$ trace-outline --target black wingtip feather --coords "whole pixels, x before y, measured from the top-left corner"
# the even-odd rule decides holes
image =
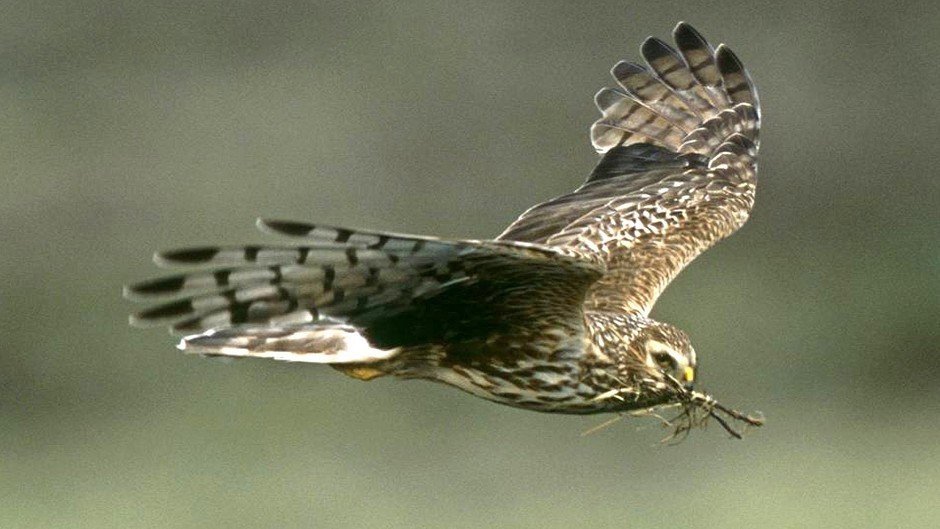
[[[300,237],[308,235],[313,226],[304,223],[289,221],[258,219],[257,226],[263,231],[276,234]]]
[[[156,322],[176,318],[193,312],[193,306],[190,299],[182,300],[162,305],[139,312],[133,317],[139,322]]]
[[[641,53],[646,60],[651,63],[662,57],[675,55],[673,48],[659,38],[651,36],[644,40],[641,46]]]
[[[673,30],[673,36],[680,49],[708,47],[708,42],[693,26],[685,22],[679,22]]]
[[[166,251],[155,254],[154,261],[158,264],[166,263],[195,264],[209,262],[218,254],[220,248],[214,247],[204,247],[200,248],[192,248]]]
[[[720,71],[727,74],[744,72],[744,68],[743,64],[733,51],[727,45],[721,44],[716,51],[716,58]]]
[[[128,298],[157,295],[180,291],[185,284],[186,276],[175,276],[146,281],[124,287],[124,296]]]
[[[726,87],[733,100],[747,102],[754,106],[759,120],[760,114],[760,103],[758,93],[755,85],[743,63],[737,56],[728,46],[721,44],[716,50],[716,62],[722,76],[726,78],[733,78],[740,75],[739,81],[736,85],[732,84]]]
[[[642,73],[648,73],[646,68],[638,64],[626,61],[620,61],[612,67],[610,73],[618,81],[631,75]]]
[[[672,30],[672,37],[676,42],[676,46],[679,46],[679,49],[694,48],[701,48],[703,43],[705,42],[705,38],[693,27],[683,22],[679,22],[676,26],[676,29]]]

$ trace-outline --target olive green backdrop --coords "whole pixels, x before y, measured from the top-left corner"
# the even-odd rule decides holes
[[[819,527],[927,527],[940,516],[940,213],[937,136],[940,131],[940,8],[936,2],[618,2],[317,2],[283,1],[148,2],[46,1],[4,3],[0,22],[0,527],[219,527],[430,528],[679,527],[764,528]],[[596,161],[586,130],[597,115],[591,100],[617,59],[638,57],[638,45],[649,33],[665,37],[682,18],[738,52],[759,85],[764,115],[758,203],[751,220],[738,234],[695,262],[670,288],[653,314],[689,331],[701,359],[700,383],[732,406],[765,412],[769,424],[738,442],[713,425],[676,447],[657,444],[666,433],[653,419],[628,419],[584,438],[580,433],[605,419],[543,415],[501,407],[428,382],[357,382],[327,368],[259,362],[226,363],[182,355],[164,331],[129,329],[120,286],[155,274],[149,255],[156,249],[202,243],[263,241],[252,226],[256,215],[477,239],[494,235],[529,205],[577,187]]]

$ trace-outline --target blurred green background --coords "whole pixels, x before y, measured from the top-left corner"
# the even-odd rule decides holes
[[[723,527],[928,527],[940,516],[940,192],[936,141],[940,127],[940,4],[933,2],[612,2],[318,2],[256,0],[200,2],[61,1],[7,2],[0,9],[0,333],[0,527],[351,527]],[[700,384],[737,408],[764,411],[768,426],[737,442],[714,425],[675,447],[657,444],[666,433],[653,419],[628,419],[590,436],[579,435],[605,418],[550,416],[498,406],[438,385],[380,380],[366,385],[325,368],[261,362],[223,363],[182,355],[163,331],[129,329],[120,286],[155,274],[151,251],[190,244],[263,241],[251,225],[256,215],[459,237],[492,237],[529,205],[577,187],[597,160],[587,140],[595,90],[612,83],[606,72],[619,58],[638,58],[638,44],[650,33],[664,38],[682,18],[738,52],[759,85],[763,108],[761,181],[755,213],[741,232],[698,260],[669,289],[653,314],[688,331],[701,358]]]

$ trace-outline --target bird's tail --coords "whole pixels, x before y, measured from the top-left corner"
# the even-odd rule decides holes
[[[659,39],[650,36],[640,48],[647,65],[621,62],[612,67],[612,75],[620,85],[620,89],[604,88],[596,94],[595,101],[603,116],[591,127],[591,139],[597,151],[604,153],[616,147],[639,143],[651,143],[678,153],[696,153],[712,159],[725,150],[742,151],[755,155],[759,144],[760,108],[756,88],[740,61],[728,47],[722,44],[715,49],[689,24],[680,22],[673,31],[678,51]]]

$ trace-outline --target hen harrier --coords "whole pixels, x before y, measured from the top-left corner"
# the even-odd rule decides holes
[[[758,426],[761,421],[725,407],[710,396],[692,389],[697,357],[685,332],[647,317],[661,291],[694,258],[744,224],[754,203],[760,114],[756,88],[738,58],[724,44],[714,48],[687,23],[679,23],[673,32],[678,51],[657,38],[646,39],[641,49],[646,65],[620,61],[611,71],[619,87],[602,89],[594,99],[603,116],[591,126],[591,141],[602,157],[583,185],[573,192],[530,208],[494,240],[453,240],[259,219],[261,230],[298,239],[298,244],[259,246],[194,248],[158,253],[154,260],[162,267],[197,266],[203,269],[140,283],[124,289],[129,298],[162,302],[131,317],[137,325],[167,324],[184,336],[178,348],[194,353],[328,364],[352,377],[367,380],[387,375],[441,382],[497,403],[543,412],[580,414],[650,410],[672,405],[682,410],[682,432],[713,417],[737,437],[727,418]]]

